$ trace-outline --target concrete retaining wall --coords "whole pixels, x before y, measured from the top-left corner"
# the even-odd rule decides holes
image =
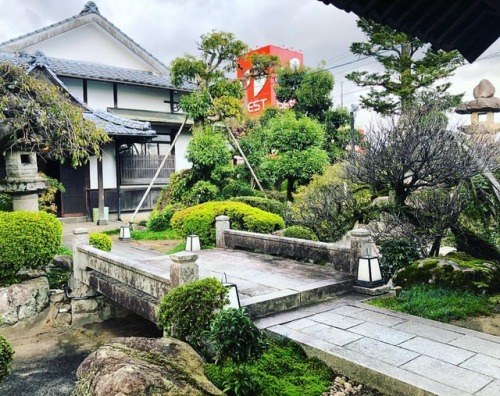
[[[276,236],[272,235],[227,229],[224,230],[224,241],[225,247],[233,249],[237,248],[259,252],[299,260],[304,260],[325,263],[332,266],[336,270],[344,272],[352,272],[350,259],[351,247],[348,245],[344,245],[336,243],[328,243]]]

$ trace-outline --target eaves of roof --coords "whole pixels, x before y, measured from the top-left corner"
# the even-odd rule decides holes
[[[492,44],[500,37],[500,1],[496,0],[402,0],[316,0],[334,6],[347,12],[352,12],[361,17],[370,19],[378,23],[386,25],[396,30],[404,32],[425,42],[431,43],[434,48],[448,51],[456,49],[470,62],[474,61]]]

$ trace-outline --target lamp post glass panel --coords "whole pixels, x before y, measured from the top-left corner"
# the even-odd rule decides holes
[[[357,284],[364,287],[372,288],[380,286],[384,284],[381,273],[378,257],[374,256],[363,256],[359,258],[358,267]]]

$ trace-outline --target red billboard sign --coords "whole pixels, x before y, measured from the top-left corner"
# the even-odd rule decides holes
[[[275,79],[271,77],[255,79],[253,78],[246,79],[245,86],[246,96],[243,102],[248,112],[252,115],[260,115],[266,108],[270,107],[285,108],[293,106],[293,103],[284,103],[278,102],[274,91]],[[277,55],[283,66],[289,64],[296,67],[303,66],[303,54],[299,52],[270,45],[248,52],[248,56],[254,53]],[[241,68],[237,69],[237,78],[245,82],[244,77],[252,66],[250,62],[246,57],[239,60]]]

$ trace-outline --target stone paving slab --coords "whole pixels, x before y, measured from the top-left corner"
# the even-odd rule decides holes
[[[463,395],[498,396],[500,388],[500,337],[387,310],[365,304],[351,294],[323,304],[316,311],[314,306],[299,309],[283,314],[257,320],[257,326],[290,338],[300,343],[308,353],[323,360],[338,372],[378,389],[390,395],[411,395],[415,394],[453,396]],[[353,326],[348,325],[351,319],[363,322]],[[359,338],[350,341],[349,333]]]

